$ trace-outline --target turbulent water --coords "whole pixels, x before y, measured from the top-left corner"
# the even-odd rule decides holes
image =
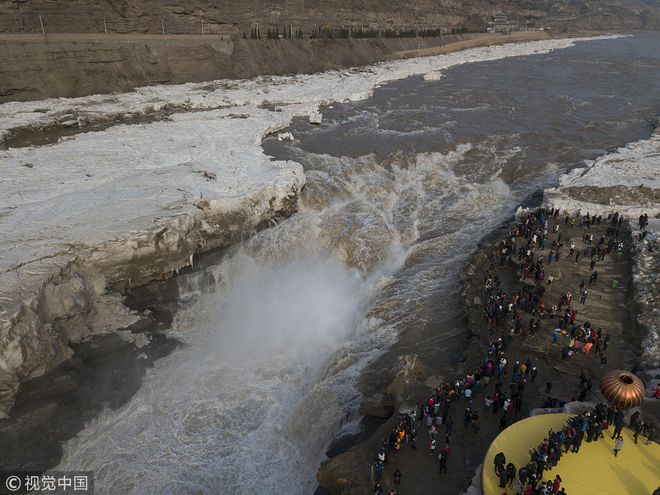
[[[447,78],[432,82],[416,77],[383,85],[370,100],[324,108],[324,123],[316,127],[299,120],[290,129],[297,140],[287,145],[266,138],[264,148],[275,157],[294,159],[304,165],[307,182],[298,213],[236,247],[217,264],[181,280],[181,297],[188,302],[175,321],[173,332],[188,345],[157,363],[134,398],[119,410],[104,412],[67,445],[60,469],[95,469],[98,493],[312,493],[315,473],[327,444],[339,430],[356,426],[359,396],[354,385],[362,369],[406,332],[431,333],[433,343],[460,334],[458,315],[458,276],[479,238],[500,223],[526,195],[555,182],[561,172],[617,146],[648,136],[660,112],[660,33],[647,33],[626,38],[592,42],[549,54],[459,66],[446,71]]]

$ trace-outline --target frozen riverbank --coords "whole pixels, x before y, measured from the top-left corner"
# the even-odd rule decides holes
[[[271,162],[258,147],[263,135],[287,124],[293,115],[286,112],[277,113],[250,107],[245,115],[233,115],[230,110],[177,115],[169,121],[137,126],[118,125],[104,132],[78,135],[52,146],[6,151],[0,155],[6,174],[1,185],[0,228],[3,240],[3,254],[0,260],[0,415],[7,414],[20,381],[43,374],[72,355],[67,343],[78,342],[88,336],[129,326],[139,318],[124,308],[119,296],[126,288],[170,276],[175,271],[192,263],[197,254],[235,243],[275,217],[291,215],[304,180],[301,166],[291,162]]]
[[[231,244],[276,215],[291,213],[304,179],[299,164],[269,161],[259,146],[262,136],[288,125],[294,115],[315,115],[319,104],[368,97],[373,88],[384,81],[437,71],[458,64],[533,54],[572,46],[576,40],[563,39],[475,49],[441,56],[392,62],[363,69],[310,75],[144,88],[125,94],[0,105],[0,133],[6,137],[22,129],[62,127],[147,115],[166,108],[216,110],[172,116],[170,120],[146,125],[116,126],[102,132],[76,135],[51,146],[13,149],[0,153],[6,176],[0,187],[0,232],[6,243],[0,265],[2,313],[0,317],[0,414],[6,415],[20,381],[46,373],[70,355],[67,344],[93,334],[130,326],[138,318],[123,308],[118,294],[126,287],[166,276],[193,261],[195,254]],[[272,111],[261,107],[266,104],[279,106]]]
[[[657,132],[649,138],[630,144],[595,160],[587,162],[586,167],[576,169],[561,177],[559,186],[545,191],[546,202],[571,211],[579,209],[584,213],[599,214],[617,211],[627,217],[635,218],[645,213],[652,217],[660,214],[660,133]]]

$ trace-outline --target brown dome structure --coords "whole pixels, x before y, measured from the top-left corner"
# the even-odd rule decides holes
[[[637,376],[630,372],[622,370],[616,370],[606,373],[601,381],[601,391],[604,397],[615,410],[626,410],[638,406],[643,400],[645,396],[645,388],[643,383]]]

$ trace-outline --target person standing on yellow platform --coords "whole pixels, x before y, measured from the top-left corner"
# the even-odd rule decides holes
[[[617,456],[619,451],[622,450],[623,444],[623,439],[621,436],[617,436],[614,443],[614,454],[616,458]]]

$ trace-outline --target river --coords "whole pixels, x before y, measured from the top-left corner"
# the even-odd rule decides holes
[[[315,490],[315,474],[328,443],[340,433],[359,429],[357,378],[391,348],[418,352],[423,359],[451,361],[463,334],[459,276],[479,239],[497,226],[529,195],[556,182],[559,174],[626,143],[649,137],[660,114],[660,32],[585,43],[547,54],[460,65],[444,71],[445,77],[435,80],[413,77],[381,85],[370,99],[322,108],[323,123],[315,126],[300,118],[292,124],[293,143],[266,137],[262,146],[273,158],[296,160],[305,168],[306,182],[298,213],[232,248],[201,273],[180,278],[180,296],[186,303],[175,319],[171,333],[186,344],[156,363],[133,398],[119,409],[104,411],[64,446],[64,456],[58,469],[94,469],[97,493],[156,493],[309,494]]]

